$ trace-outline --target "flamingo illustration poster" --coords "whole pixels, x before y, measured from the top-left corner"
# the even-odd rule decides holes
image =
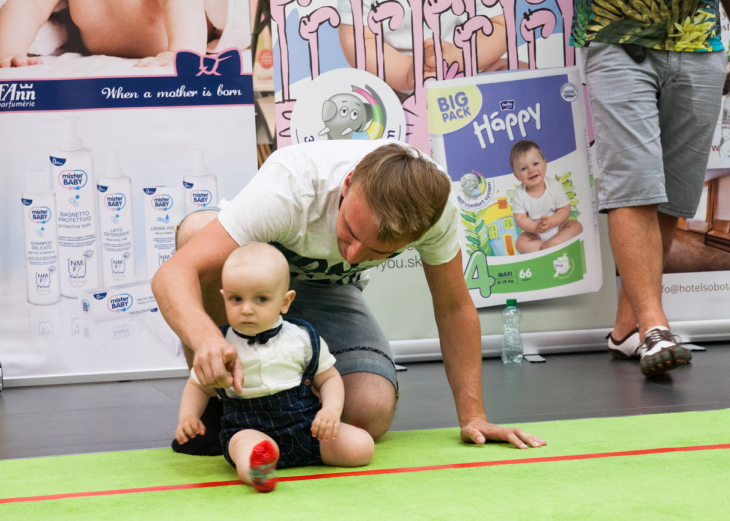
[[[573,6],[572,0],[398,0],[271,0],[278,147],[324,139],[372,139],[387,138],[405,141],[430,154],[427,120],[427,84],[434,80],[457,79],[500,70],[554,68],[574,65],[576,60],[573,48],[568,45]],[[356,114],[341,115],[335,108],[345,101],[359,105]]]
[[[453,182],[452,201],[460,212],[460,236],[465,280],[477,307],[501,305],[510,297],[526,302],[600,290],[602,282],[601,261],[587,125],[579,71],[576,67],[542,71],[520,71],[458,79],[428,84],[429,125],[434,158],[447,172]]]

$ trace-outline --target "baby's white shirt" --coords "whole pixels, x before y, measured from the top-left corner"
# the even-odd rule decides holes
[[[234,398],[254,398],[271,395],[281,391],[297,387],[301,382],[303,374],[313,355],[309,333],[304,329],[280,318],[274,326],[282,325],[281,331],[263,345],[256,342],[250,345],[246,339],[239,337],[231,326],[227,331],[225,340],[236,347],[243,366],[243,392],[239,395],[231,387],[225,390],[228,396]],[[317,375],[334,366],[336,360],[330,352],[324,340],[320,336],[320,354]],[[195,383],[200,383],[192,368],[190,374]]]
[[[528,217],[534,221],[540,221],[541,216],[551,216],[559,209],[570,204],[570,201],[561,183],[556,180],[551,178],[546,175],[545,180],[545,190],[542,196],[538,198],[531,197],[527,192],[525,187],[521,182],[514,191],[512,207],[513,214],[526,213]]]

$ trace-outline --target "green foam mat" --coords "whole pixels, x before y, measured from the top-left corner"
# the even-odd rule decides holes
[[[730,450],[724,449],[566,461],[559,461],[283,482],[271,494],[259,494],[242,485],[0,504],[0,520],[100,520],[131,519],[178,520],[184,517],[227,516],[269,519],[302,519],[320,515],[332,519],[473,519],[499,518],[511,519],[730,519]],[[480,462],[679,447],[730,444],[730,410],[524,424],[518,426],[549,441],[546,447],[521,451],[505,444],[465,445],[458,440],[458,428],[387,433],[377,444],[372,464],[360,469],[313,467],[284,470],[277,474],[282,477]],[[0,499],[236,480],[235,472],[222,457],[212,458],[183,456],[166,449],[146,450],[0,461]]]

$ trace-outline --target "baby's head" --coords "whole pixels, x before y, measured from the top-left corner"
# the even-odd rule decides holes
[[[534,188],[544,185],[544,179],[547,168],[547,163],[540,148],[535,142],[528,140],[522,140],[514,144],[509,155],[509,161],[515,176],[527,189]]]
[[[228,322],[235,330],[247,335],[254,335],[273,327],[280,315],[287,312],[296,292],[289,290],[289,267],[284,255],[274,247],[263,243],[249,243],[234,250],[224,264],[222,274],[222,286],[221,293],[224,299]]]

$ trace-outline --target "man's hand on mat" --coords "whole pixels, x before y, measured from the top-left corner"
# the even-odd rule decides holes
[[[518,428],[506,428],[491,424],[482,419],[476,419],[471,421],[461,429],[460,437],[463,441],[469,443],[484,444],[486,440],[497,441],[506,441],[521,449],[525,449],[531,446],[537,448],[546,445],[545,441]]]
[[[339,433],[340,419],[340,414],[335,410],[323,407],[316,415],[311,428],[312,436],[317,438],[321,441],[327,441],[336,439]]]
[[[197,436],[198,434],[203,435],[205,434],[205,427],[202,421],[196,417],[186,417],[181,419],[175,433],[175,437],[179,444],[183,444],[189,441],[189,439]]]
[[[241,394],[244,377],[242,367],[242,363],[234,346],[221,339],[219,343],[199,347],[195,352],[193,367],[196,375],[202,387],[228,388],[232,386],[236,393]]]

